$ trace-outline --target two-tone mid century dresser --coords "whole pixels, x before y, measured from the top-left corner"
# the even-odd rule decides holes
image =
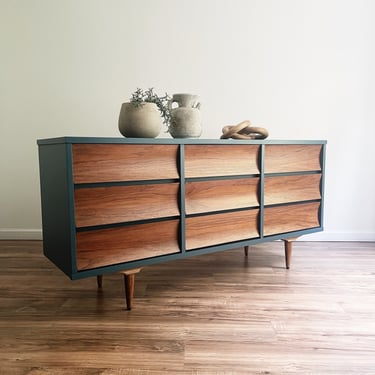
[[[218,251],[244,247],[246,252],[249,245],[282,239],[285,243],[286,267],[289,269],[293,238],[323,229],[323,201],[325,141],[224,140],[95,138],[87,137],[64,137],[38,140],[39,153],[44,254],[71,279],[97,276],[99,285],[103,274],[121,272],[125,275],[128,308],[130,309],[134,283],[134,275],[140,268],[157,263]]]

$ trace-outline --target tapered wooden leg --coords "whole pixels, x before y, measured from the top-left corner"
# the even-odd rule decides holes
[[[97,284],[98,288],[102,288],[102,282],[103,276],[101,275],[97,275]]]
[[[244,253],[246,257],[248,256],[249,246],[245,246],[244,249]]]
[[[292,254],[292,245],[293,243],[297,238],[298,237],[294,238],[283,239],[284,243],[285,253],[285,258],[286,268],[289,269],[290,269],[291,258]]]
[[[127,310],[131,310],[134,292],[135,278],[135,274],[139,272],[140,272],[141,268],[137,268],[139,269],[126,270],[121,272],[124,276],[125,296],[126,300],[126,304]]]

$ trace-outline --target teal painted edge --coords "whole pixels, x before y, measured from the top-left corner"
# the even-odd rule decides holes
[[[324,216],[325,188],[325,182],[326,152],[326,146],[327,145],[323,144],[320,157],[321,157],[321,184],[320,188],[321,190],[321,194],[320,215],[320,227],[321,225],[323,231],[324,225]]]
[[[180,244],[180,250],[183,256],[186,252],[186,220],[185,197],[185,187],[186,183],[185,174],[185,168],[184,161],[185,159],[184,154],[185,152],[184,145],[180,145],[178,152],[179,152],[178,159],[178,166],[180,178],[179,204],[180,214],[179,236]]]
[[[259,152],[259,157],[260,181],[259,189],[258,193],[259,203],[259,233],[261,238],[263,238],[264,230],[264,195],[265,173],[264,163],[265,155],[265,145],[261,145]]]
[[[74,209],[75,205],[74,198],[74,190],[73,167],[72,144],[66,144],[66,155],[67,175],[66,177],[68,182],[67,187],[68,191],[69,207],[70,241],[71,245],[70,248],[71,258],[72,274],[76,273],[78,268],[77,269],[76,250],[76,227]]]
[[[38,145],[69,143],[73,144],[78,143],[94,144],[98,143],[119,144],[229,144],[227,145],[236,144],[324,144],[328,142],[325,140],[275,140],[271,139],[259,140],[239,140],[227,139],[223,140],[219,139],[182,139],[160,138],[128,138],[106,137],[77,137],[68,136],[64,137],[41,139],[37,140]]]

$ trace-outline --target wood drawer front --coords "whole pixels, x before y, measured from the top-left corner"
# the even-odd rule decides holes
[[[247,210],[243,211],[218,214],[192,217],[186,219],[186,248],[188,250],[215,245],[259,237],[258,224],[258,210]]]
[[[163,255],[180,252],[178,241],[179,220],[164,221],[120,227],[90,231],[78,232],[76,236],[76,247],[77,269],[83,270],[137,260]]]
[[[264,204],[267,205],[301,201],[319,199],[321,198],[320,188],[321,174],[313,174],[309,175],[279,176],[265,177]]]
[[[170,183],[168,184],[154,184],[123,186],[116,186],[76,189],[74,193],[75,197],[75,215],[76,227],[80,227],[109,224],[174,216],[179,216],[178,197],[179,183]]]
[[[207,181],[201,181],[187,182],[185,186],[185,206],[187,214],[193,214],[231,209],[251,207],[259,205],[258,196],[258,192],[259,178],[248,178],[246,179],[223,180]]]
[[[185,145],[185,177],[227,176],[238,175],[255,174],[259,173],[258,161],[259,145]]]
[[[118,144],[75,144],[72,146],[73,154],[73,175],[74,183],[87,183],[104,182],[127,181],[145,180],[172,179],[179,177],[177,166],[177,159],[178,145],[148,145]]]
[[[320,202],[313,202],[311,203],[307,203],[264,208],[264,234],[265,236],[312,228],[320,226],[319,219],[319,212]]]
[[[265,145],[265,173],[299,172],[300,171],[321,171],[320,156],[322,145],[310,145]]]

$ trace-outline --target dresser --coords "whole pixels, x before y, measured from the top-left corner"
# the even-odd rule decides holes
[[[325,141],[225,140],[98,138],[87,137],[64,137],[38,140],[44,255],[73,280],[95,276],[101,288],[103,275],[116,272],[124,273],[127,307],[131,309],[135,275],[143,266],[214,252],[244,247],[246,256],[249,245],[283,239],[286,261],[286,269],[290,267],[293,240],[302,235],[323,230]]]

